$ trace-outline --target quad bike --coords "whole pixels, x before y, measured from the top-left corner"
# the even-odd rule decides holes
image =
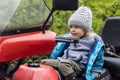
[[[50,26],[51,26],[53,21],[52,14],[55,10],[73,10],[77,9],[78,5],[78,0],[53,0],[53,6],[50,12],[44,0],[4,0],[0,5],[0,12],[1,10],[0,19],[0,36],[1,34],[0,41],[0,80],[4,80],[8,79],[15,80],[64,80],[61,75],[59,71],[49,66],[40,64],[40,60],[36,59],[35,59],[34,55],[38,55],[40,56],[52,51],[56,44],[56,42],[64,42],[73,43],[78,42],[77,39],[72,38],[58,37],[57,37],[55,33],[49,30]],[[120,18],[118,17],[114,17],[112,18],[108,18],[105,23],[104,27],[100,30],[100,35],[103,39],[106,45],[105,47],[111,49],[106,51],[106,55],[105,60],[104,67],[100,78],[95,80],[119,80],[120,78],[120,69],[119,46],[119,31],[117,30],[120,30],[119,24]],[[108,53],[112,53],[112,56],[109,56]],[[78,80],[82,80],[85,78],[81,78]],[[12,4],[10,5],[7,4]]]

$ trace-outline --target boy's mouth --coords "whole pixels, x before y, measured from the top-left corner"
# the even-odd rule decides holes
[[[77,35],[77,33],[70,33],[73,35]]]
[[[72,35],[71,33],[72,37],[77,37],[77,33],[72,33]]]

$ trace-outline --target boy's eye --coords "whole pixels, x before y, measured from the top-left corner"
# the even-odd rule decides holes
[[[72,27],[76,28],[79,28],[79,26],[70,26],[70,28],[74,28]]]
[[[71,29],[73,26],[70,26]]]
[[[79,26],[74,26],[77,28],[79,28]]]

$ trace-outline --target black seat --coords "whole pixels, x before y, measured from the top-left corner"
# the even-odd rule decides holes
[[[115,49],[114,53],[115,51],[116,53],[119,57],[120,59],[120,16],[118,17],[110,17],[106,19],[105,23],[100,32],[100,36],[101,36],[105,44],[105,45],[114,47]]]
[[[105,23],[100,32],[100,36],[101,36],[105,44],[105,45],[110,46],[112,45],[115,49],[115,55],[118,55],[118,57],[120,56],[120,16],[118,17],[110,17],[106,19]],[[111,74],[113,72],[120,74],[120,70],[119,72],[120,68],[120,58],[110,57],[106,56],[105,55],[105,60],[104,67],[110,70]]]
[[[103,69],[101,75],[101,77],[97,78],[94,79],[96,80],[110,80],[111,78],[110,72],[106,69]],[[58,75],[59,80],[64,80],[63,76],[62,75],[59,71],[60,70],[56,70],[56,71]],[[85,78],[81,76],[79,76],[78,75],[77,80],[85,80]]]
[[[100,32],[100,35],[105,43],[106,44],[112,45],[116,47],[119,47],[120,45],[120,17],[111,17],[107,18],[103,27]]]
[[[120,73],[120,59],[118,58],[106,57],[105,58],[105,62],[104,66],[109,69],[115,73]]]

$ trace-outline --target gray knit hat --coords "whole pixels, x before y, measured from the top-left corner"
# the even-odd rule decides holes
[[[90,9],[84,6],[80,7],[72,14],[72,15],[68,21],[68,26],[69,26],[73,25],[78,26],[86,30],[87,31],[91,31],[92,29],[92,13]]]

